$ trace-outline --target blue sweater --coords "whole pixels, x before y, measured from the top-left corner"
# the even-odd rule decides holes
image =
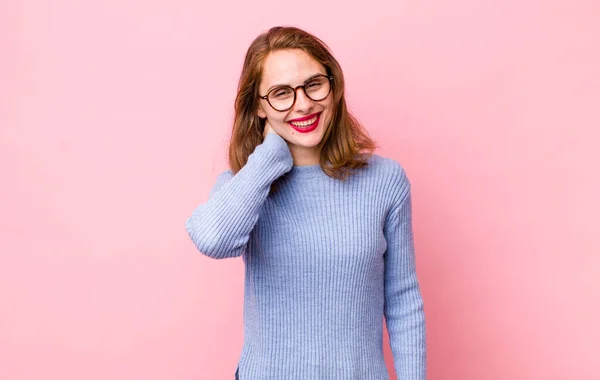
[[[245,264],[244,315],[244,343],[239,361],[239,380],[388,380],[383,351],[383,316],[386,320],[398,380],[424,380],[426,371],[426,347],[423,302],[416,273],[412,225],[410,183],[400,163],[373,153],[367,167],[360,169],[344,181],[328,177],[319,165],[295,166],[286,141],[272,132],[257,146],[244,167],[235,175],[228,169],[219,175],[206,202],[198,206],[186,222],[186,228],[192,241],[200,252],[214,259],[242,257]],[[281,181],[278,192],[270,193],[270,186],[278,177]]]

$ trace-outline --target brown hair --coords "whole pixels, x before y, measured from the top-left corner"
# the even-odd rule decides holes
[[[229,167],[235,175],[246,163],[249,156],[263,140],[264,119],[259,118],[257,114],[259,87],[262,77],[263,63],[270,52],[285,49],[302,49],[325,67],[328,75],[332,75],[333,114],[330,122],[319,145],[320,153],[320,164],[326,175],[343,180],[348,177],[352,169],[366,166],[368,158],[377,147],[375,143],[355,118],[348,111],[344,95],[344,79],[341,67],[324,42],[311,34],[298,28],[277,26],[258,36],[251,44],[247,51],[238,85],[238,91],[235,101],[235,115],[229,149]]]

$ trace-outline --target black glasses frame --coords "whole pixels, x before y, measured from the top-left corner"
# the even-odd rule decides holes
[[[295,87],[289,86],[284,86],[278,87],[271,89],[268,93],[263,96],[258,95],[260,99],[266,100],[271,107],[276,111],[283,112],[287,111],[292,108],[295,104],[297,97],[297,91],[300,87],[304,91],[305,95],[310,99],[314,101],[320,101],[325,99],[331,92],[333,86],[332,82],[334,78],[330,75],[320,74],[312,77],[308,79],[301,85]],[[292,102],[291,106],[285,109],[281,110],[274,107],[270,102],[268,98],[271,92],[282,89],[283,88],[288,88],[292,89],[294,96],[293,102]],[[329,90],[327,94],[323,98],[319,99],[314,99],[310,97],[305,90],[305,86],[310,83],[314,78],[325,77],[329,80],[330,84]]]

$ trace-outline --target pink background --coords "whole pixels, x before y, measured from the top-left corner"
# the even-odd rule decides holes
[[[368,2],[368,7],[346,1],[216,1],[15,1],[0,4],[0,290],[0,380],[61,380],[130,379],[209,380],[232,379],[242,342],[242,260],[211,261],[197,252],[189,240],[183,224],[196,205],[205,200],[217,174],[226,167],[225,154],[238,75],[246,48],[256,35],[274,24],[296,24],[327,41],[346,73],[349,105],[380,145],[378,153],[398,160],[406,167],[413,184],[417,262],[427,315],[429,374],[431,380],[598,379],[600,329],[599,150],[600,132],[600,1],[451,0]],[[386,359],[391,370],[391,354],[386,346]]]

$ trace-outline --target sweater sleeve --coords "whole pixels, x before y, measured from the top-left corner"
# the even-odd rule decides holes
[[[191,239],[199,251],[209,257],[219,259],[237,257],[243,254],[249,240],[250,234],[258,219],[260,210],[269,194],[271,184],[279,177],[292,169],[293,159],[286,141],[279,135],[272,133],[267,135],[248,158],[247,162],[234,176],[230,170],[225,171],[219,175],[211,190],[207,201],[196,208],[186,222],[186,229]]]
[[[384,234],[387,242],[387,249],[384,255],[385,265],[385,276],[384,280],[385,294],[384,314],[394,361],[394,365],[398,380],[426,380],[426,340],[424,306],[416,271],[414,243],[412,225],[412,208],[410,183],[403,169],[400,176],[400,192],[399,201],[392,207],[386,221]]]

